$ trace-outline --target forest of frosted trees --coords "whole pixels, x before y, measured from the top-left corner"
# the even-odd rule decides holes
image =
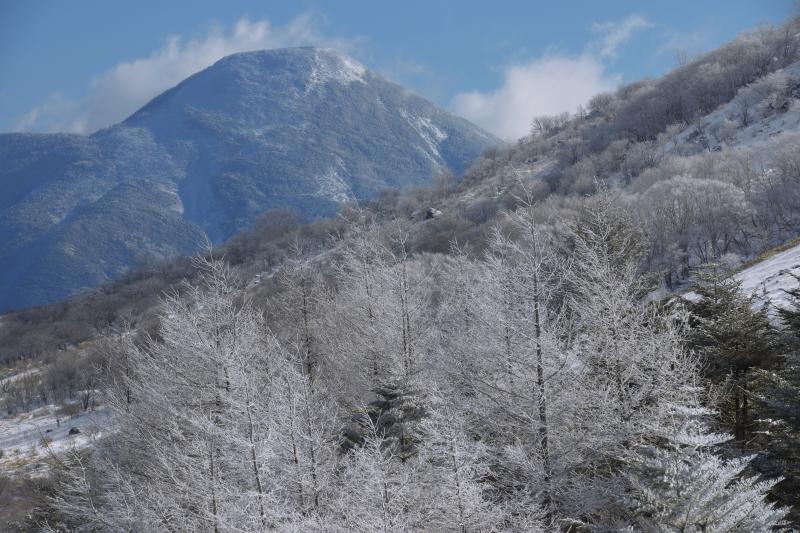
[[[708,387],[708,332],[682,304],[647,301],[653,281],[640,273],[644,244],[615,195],[607,191],[588,201],[574,224],[558,229],[535,223],[533,205],[524,200],[498,223],[485,253],[475,258],[454,241],[450,255],[409,255],[403,224],[375,225],[366,211],[350,211],[348,231],[328,269],[304,255],[298,242],[295,257],[278,275],[281,289],[266,302],[252,302],[223,258],[201,259],[199,281],[163,301],[158,333],[144,338],[126,332],[106,342],[105,397],[115,415],[115,427],[91,453],[73,452],[60,463],[52,493],[36,520],[45,530],[108,531],[654,531],[675,532],[768,531],[783,520],[787,510],[765,499],[779,479],[764,481],[748,470],[751,457],[721,453],[730,435],[720,408],[729,389]]]

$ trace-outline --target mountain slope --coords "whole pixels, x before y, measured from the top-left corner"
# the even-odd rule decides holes
[[[480,129],[371,72],[357,62],[331,49],[296,48],[230,55],[159,96],[122,123],[87,136],[14,134],[0,135],[0,255],[0,308],[14,308],[49,302],[118,274],[143,259],[193,252],[206,234],[216,243],[248,227],[259,214],[270,208],[291,208],[307,219],[332,214],[340,201],[367,198],[386,186],[399,188],[427,183],[437,172],[448,169],[459,174],[481,151],[500,142]]]

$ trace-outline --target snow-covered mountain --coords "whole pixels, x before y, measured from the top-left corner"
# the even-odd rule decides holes
[[[307,218],[333,214],[339,201],[366,198],[386,187],[400,188],[426,183],[440,170],[460,172],[483,151],[500,141],[470,123],[384,79],[352,59],[331,49],[293,48],[231,55],[165,92],[123,122],[90,135],[0,134],[0,308],[14,308],[49,302],[116,275],[142,259],[195,251],[205,232],[216,243],[246,228],[260,213],[271,208],[290,208]]]

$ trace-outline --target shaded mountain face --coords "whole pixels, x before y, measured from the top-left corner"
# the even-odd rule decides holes
[[[0,134],[0,310],[47,303],[115,276],[142,260],[196,251],[205,234],[217,243],[246,228],[263,210],[288,207],[306,219],[333,214],[340,201],[365,198],[386,187],[400,188],[425,183],[444,168],[459,174],[480,152],[500,141],[468,122],[386,80],[336,51],[316,48],[295,48],[230,55],[157,97],[125,121],[90,135]]]

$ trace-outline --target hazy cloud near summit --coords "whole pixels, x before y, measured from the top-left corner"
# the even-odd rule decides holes
[[[613,61],[619,48],[630,40],[637,31],[651,27],[651,23],[641,16],[631,15],[619,21],[593,24],[592,30],[600,39],[589,44],[588,51],[580,55],[549,54],[524,62],[505,67],[502,86],[487,92],[475,91],[459,93],[452,100],[450,106],[454,112],[506,140],[513,140],[528,134],[533,117],[575,111],[579,105],[585,104],[595,94],[612,90],[622,82],[621,76],[609,71],[609,62]]]
[[[319,30],[317,21],[314,16],[304,15],[296,18],[284,27],[274,27],[268,20],[252,21],[245,18],[239,20],[229,33],[217,28],[202,39],[185,40],[179,36],[170,37],[164,46],[147,57],[121,63],[94,78],[89,85],[86,98],[79,102],[71,101],[56,93],[47,100],[18,119],[14,129],[18,131],[70,132],[89,133],[123,120],[151,99],[191,75],[209,66],[223,57],[233,53],[290,46],[321,45],[347,47],[348,43],[323,36]]]
[[[576,57],[552,55],[533,60],[527,63],[508,67],[504,72],[504,82],[498,89],[488,92],[472,91],[456,95],[450,104],[453,111],[505,140],[513,140],[528,134],[533,117],[567,111],[574,112],[578,105],[584,104],[595,94],[611,90],[622,81],[619,75],[607,73],[603,64],[593,56],[586,54]]]

